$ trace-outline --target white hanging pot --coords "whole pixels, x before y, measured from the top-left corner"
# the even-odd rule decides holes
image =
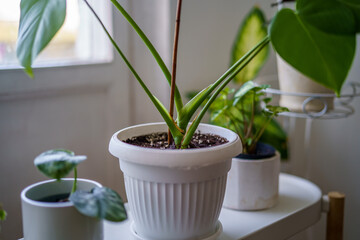
[[[73,179],[62,179],[61,181],[51,180],[36,183],[27,187],[21,192],[22,212],[23,228],[24,240],[99,240],[103,239],[103,222],[94,218],[88,217],[83,215],[77,211],[71,202],[43,202],[38,200],[61,194],[69,194],[71,191],[73,183]],[[78,179],[78,190],[90,191],[93,187],[101,187],[101,184],[94,181],[83,179]]]
[[[278,187],[280,167],[280,154],[276,151],[275,155],[261,159],[249,159],[236,157],[232,159],[232,166],[228,176],[227,184],[224,201],[224,207],[239,210],[259,210],[273,207],[277,203],[278,197]]]
[[[279,85],[281,91],[285,93],[295,94],[305,94],[303,93],[312,94],[328,94],[332,95],[335,93],[333,91],[315,82],[298,71],[284,61],[281,57],[277,55],[277,62]],[[317,112],[332,110],[333,108],[334,97],[325,97],[317,98],[319,97],[312,98],[305,96],[293,96],[284,94],[280,96],[280,100],[279,105],[285,107],[289,108],[289,110],[296,112]]]
[[[167,132],[167,126],[163,123],[153,123],[130,127],[115,133],[111,139],[109,147],[110,153],[119,158],[120,167],[124,174],[126,190],[130,208],[134,219],[134,231],[138,238],[162,240],[199,239],[216,239],[208,236],[217,235],[218,218],[222,206],[226,183],[227,173],[231,166],[231,158],[241,152],[241,143],[236,133],[220,127],[200,123],[198,130],[202,133],[210,133],[226,138],[228,143],[213,147],[197,149],[167,150],[144,148],[128,144],[120,141],[136,136],[159,132]]]

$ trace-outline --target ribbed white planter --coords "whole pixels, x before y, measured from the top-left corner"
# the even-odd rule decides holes
[[[277,151],[275,156],[268,158],[255,160],[251,158],[251,160],[239,158],[233,158],[231,170],[229,171],[224,201],[224,207],[239,210],[257,210],[271,208],[277,203],[278,197],[278,189],[280,166],[280,155]]]
[[[334,94],[334,92],[327,88],[315,82],[298,71],[284,61],[281,57],[277,56],[277,66],[278,70],[279,86],[281,91],[287,93],[294,93],[327,94]],[[299,96],[281,95],[279,105],[288,108],[292,111],[299,112],[303,112],[304,101],[308,99],[308,97]],[[305,104],[305,111],[319,112],[323,110],[326,104],[328,110],[332,110],[333,106],[334,98],[332,97],[326,97],[328,98],[314,99]]]
[[[201,124],[198,129],[203,133],[212,133],[226,138],[229,142],[220,146],[198,149],[174,150],[165,150],[144,148],[127,144],[121,141],[132,137],[151,133],[167,131],[167,126],[162,123],[153,123],[129,127],[114,134],[110,142],[109,151],[120,160],[120,167],[124,174],[126,190],[130,208],[134,219],[134,229],[137,235],[145,239],[167,240],[194,239],[203,239],[216,232],[216,227],[223,201],[226,183],[227,173],[231,166],[231,158],[241,152],[241,144],[237,135],[231,131],[216,126]]]
[[[82,215],[77,211],[71,202],[63,202],[57,203],[41,202],[37,200],[50,196],[59,194],[70,193],[72,188],[73,179],[62,179],[61,182],[50,180],[33,184],[24,189],[21,194],[23,228],[24,240],[95,240],[99,240],[103,239],[103,222],[99,220]],[[82,179],[78,179],[78,189],[81,190],[89,191],[96,186],[101,187],[99,183],[90,180]]]

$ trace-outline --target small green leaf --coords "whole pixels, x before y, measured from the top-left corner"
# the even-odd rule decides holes
[[[246,17],[241,25],[237,36],[233,45],[232,54],[232,64],[236,62],[240,58],[244,55],[253,47],[255,43],[260,42],[263,38],[267,36],[267,32],[266,21],[265,17],[263,13],[258,7],[254,7],[249,13]],[[234,81],[237,83],[243,83],[250,80],[254,79],[264,64],[268,56],[269,51],[269,47],[267,45],[247,66],[234,77]]]
[[[65,19],[66,11],[66,0],[22,0],[20,5],[21,11],[17,45],[17,56],[21,64],[25,69],[25,71],[31,78],[33,75],[31,67],[35,59],[41,51],[45,48],[61,27]]]
[[[53,149],[55,150],[50,150],[43,153],[36,157],[34,161],[35,166],[45,175],[52,178],[59,180],[67,175],[82,161],[86,160],[87,156],[75,156],[73,152],[68,150],[60,149]]]
[[[74,205],[77,210],[81,213],[87,216],[96,218],[100,219],[104,219],[115,222],[119,222],[127,219],[127,214],[122,200],[120,196],[116,192],[109,188],[103,187],[96,187],[90,191],[92,192],[81,191],[77,191],[70,196],[70,200]]]

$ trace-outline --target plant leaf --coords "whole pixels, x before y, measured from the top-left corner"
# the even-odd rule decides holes
[[[338,95],[350,69],[354,56],[356,43],[355,35],[341,35],[329,34],[322,31],[301,20],[301,18],[293,11],[289,9],[283,9],[278,12],[273,21],[270,28],[270,36],[272,44],[278,54],[287,62],[302,73],[328,88],[334,90]]]
[[[360,1],[358,0],[337,0],[340,2],[344,4],[352,10],[356,20],[356,30],[358,34],[360,31]]]
[[[239,58],[246,54],[254,45],[254,43],[260,42],[263,38],[267,36],[266,20],[264,15],[262,11],[257,7],[253,7],[242,23],[239,30],[238,34],[233,45],[232,52],[232,64],[236,62]],[[267,45],[245,68],[234,77],[234,81],[237,83],[243,83],[250,80],[254,79],[266,61],[269,52],[269,48]]]
[[[100,219],[104,219],[115,222],[119,222],[127,219],[127,214],[122,200],[120,196],[116,192],[109,188],[103,187],[96,187],[90,191],[92,192],[81,191],[77,191],[70,196],[70,200],[74,205],[77,210],[81,213],[87,216],[96,218]]]
[[[20,5],[21,11],[17,47],[17,56],[21,64],[25,68],[25,72],[31,77],[33,77],[33,73],[31,67],[35,59],[38,55],[48,44],[62,25],[65,19],[66,11],[66,0],[22,0]]]
[[[297,0],[296,3],[297,14],[301,20],[325,32],[332,34],[355,34],[356,30],[356,26],[355,17],[350,8],[336,0]]]
[[[45,175],[52,178],[59,180],[67,175],[82,161],[86,160],[87,156],[75,156],[73,152],[68,150],[62,149],[55,149],[53,150],[49,150],[41,154],[35,158],[34,163],[37,168]]]

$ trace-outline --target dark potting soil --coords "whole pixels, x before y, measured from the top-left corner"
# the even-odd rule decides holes
[[[45,202],[55,203],[60,202],[69,202],[69,193],[63,193],[65,194],[60,194],[44,197],[36,201]]]
[[[167,139],[168,134],[164,132],[160,133],[154,133],[146,135],[138,136],[124,140],[123,142],[138,146],[149,148],[166,149],[176,149],[176,148],[173,142],[169,147]],[[189,149],[193,149],[202,148],[220,145],[224,144],[228,142],[228,140],[224,138],[217,135],[209,134],[203,134],[197,131],[194,135],[188,147]]]

